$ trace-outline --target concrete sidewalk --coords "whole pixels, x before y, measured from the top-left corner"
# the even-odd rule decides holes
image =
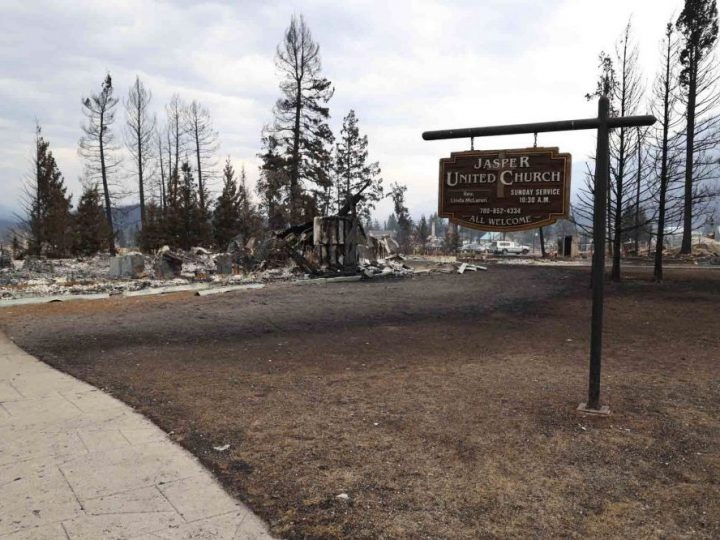
[[[165,433],[124,404],[95,388],[49,367],[16,347],[4,334],[0,333],[0,539],[158,539],[270,539],[265,524],[243,505],[228,495],[193,456],[168,439]]]

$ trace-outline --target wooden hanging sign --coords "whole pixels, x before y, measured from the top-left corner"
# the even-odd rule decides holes
[[[552,224],[559,219],[568,217],[570,204],[571,158],[570,153],[560,153],[556,147],[532,147],[534,148],[458,152],[452,153],[450,158],[440,159],[439,192],[439,216],[449,218],[451,222],[462,226],[485,231],[513,231],[531,229]]]

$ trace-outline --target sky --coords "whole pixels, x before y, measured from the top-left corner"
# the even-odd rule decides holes
[[[35,121],[39,122],[75,200],[79,198],[83,161],[76,151],[82,123],[81,98],[98,92],[107,71],[111,73],[116,94],[122,101],[137,74],[153,94],[151,108],[164,119],[164,106],[175,92],[185,101],[197,100],[209,108],[220,137],[219,161],[230,155],[237,170],[244,164],[252,187],[258,176],[261,129],[272,120],[272,108],[279,95],[279,78],[274,62],[275,50],[293,14],[302,14],[320,46],[324,76],[331,80],[336,91],[330,103],[331,125],[336,135],[348,110],[355,109],[361,132],[368,135],[370,160],[379,161],[386,188],[393,181],[407,185],[407,204],[414,218],[437,210],[438,160],[451,152],[469,149],[469,140],[422,141],[421,132],[429,130],[591,117],[596,115],[597,105],[583,97],[596,86],[598,53],[610,50],[631,18],[648,89],[658,67],[659,45],[666,24],[682,10],[682,0],[624,0],[314,1],[229,1],[225,2],[128,0],[0,0],[0,218],[17,211],[31,163]],[[573,155],[573,191],[582,184],[584,163],[595,149],[593,132],[539,134],[538,146],[557,146]],[[476,150],[532,146],[532,135],[475,139]],[[128,190],[134,189],[131,165],[127,160],[118,177]],[[114,128],[120,143],[126,115],[120,103]],[[376,210],[381,222],[392,210],[387,199]]]

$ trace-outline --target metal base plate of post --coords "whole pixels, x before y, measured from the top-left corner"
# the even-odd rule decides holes
[[[608,405],[604,405],[597,409],[588,408],[587,403],[583,402],[575,409],[579,412],[586,414],[598,416],[610,416],[611,412]]]

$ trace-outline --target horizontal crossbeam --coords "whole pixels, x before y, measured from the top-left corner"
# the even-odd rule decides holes
[[[586,118],[582,119],[495,126],[453,129],[423,132],[422,136],[424,140],[434,140],[506,135],[579,130],[596,129],[600,126],[601,120],[597,118]],[[607,119],[607,127],[611,129],[615,128],[649,126],[656,122],[656,118],[650,115],[611,118]]]

